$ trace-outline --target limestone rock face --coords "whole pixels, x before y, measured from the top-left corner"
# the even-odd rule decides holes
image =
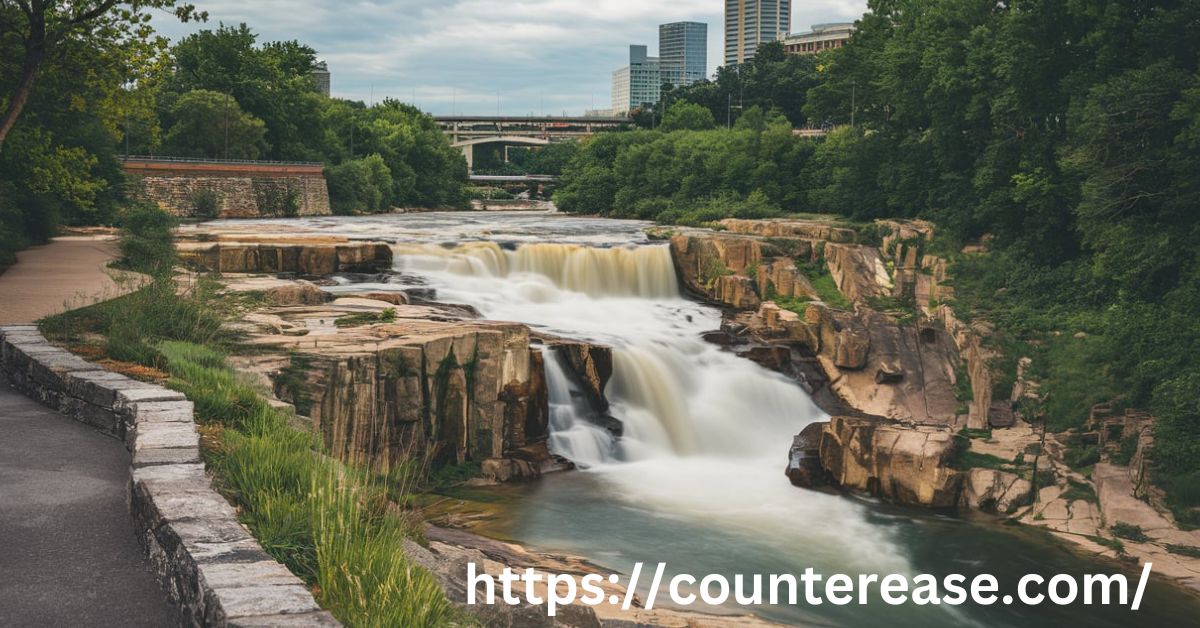
[[[951,431],[932,428],[908,427],[889,421],[872,418],[835,417],[823,426],[819,450],[821,465],[830,475],[835,484],[847,489],[866,492],[889,502],[903,505],[948,508],[957,504],[962,477],[959,472],[949,466],[957,452]]]
[[[973,468],[966,472],[959,506],[976,510],[997,514],[1009,514],[1032,502],[1032,484],[1027,480],[1013,473],[993,469]]]
[[[825,423],[817,422],[809,425],[794,438],[789,454],[789,461],[786,473],[792,484],[798,486],[812,488],[823,486],[829,482],[828,474],[822,466],[820,456],[820,446]]]
[[[856,370],[863,369],[867,365],[868,352],[870,348],[870,339],[869,335],[860,330],[852,328],[845,328],[835,334],[834,349],[834,363],[839,369]]]
[[[762,303],[756,291],[754,281],[747,277],[736,275],[724,275],[717,278],[713,296],[719,301],[739,310],[754,310]]]
[[[714,235],[699,236],[678,235],[671,238],[672,255],[684,286],[690,291],[738,309],[756,309],[759,302],[753,281],[743,274],[747,267],[762,262],[762,243],[755,239],[735,236]]]
[[[824,248],[824,255],[829,269],[841,293],[853,302],[890,294],[893,285],[889,273],[881,258],[877,249],[867,246],[845,244],[827,243]]]
[[[854,230],[811,220],[767,220],[725,219],[719,222],[729,233],[746,234],[766,237],[787,238],[797,238],[842,243],[854,243],[857,239],[857,234]]]
[[[813,341],[810,345],[831,381],[834,391],[851,407],[866,414],[930,425],[949,425],[955,421],[958,404],[953,388],[960,358],[953,338],[940,328],[899,326],[885,315],[863,307],[852,313],[834,310],[822,304],[813,303],[806,308],[804,322]]]
[[[286,376],[291,387],[301,392],[310,411],[313,425],[333,454],[351,462],[387,469],[409,458],[431,455],[435,464],[458,464],[505,458],[513,451],[547,438],[548,408],[540,352],[530,348],[528,328],[518,324],[474,322],[453,325],[407,320],[400,323],[348,330],[311,341],[298,341],[292,350],[293,367]],[[536,466],[519,466],[519,470],[503,472],[506,478],[536,476]],[[276,390],[288,387],[279,379]]]
[[[309,240],[292,243],[222,242],[180,242],[176,246],[182,261],[197,271],[222,273],[293,273],[312,276],[327,276],[339,272],[377,272],[390,269],[392,264],[392,250],[385,243],[351,242],[331,238],[327,240]]]
[[[780,257],[764,263],[759,266],[756,279],[759,294],[790,298],[817,299],[818,295],[806,276],[798,270],[795,264],[790,258]]]
[[[592,408],[598,412],[607,412],[609,404],[604,394],[604,390],[613,373],[613,358],[611,348],[597,345],[575,342],[556,341],[552,343],[565,359],[568,366],[584,389]]]

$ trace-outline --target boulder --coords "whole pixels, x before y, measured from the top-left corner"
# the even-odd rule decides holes
[[[870,344],[870,336],[856,329],[846,328],[836,334],[834,342],[834,363],[838,368],[849,370],[860,370],[866,366]]]
[[[393,305],[409,305],[409,300],[406,294],[402,292],[371,292],[361,295],[356,295],[367,299],[389,303]]]
[[[994,469],[974,468],[966,472],[959,504],[963,507],[995,514],[1009,514],[1033,502],[1032,484],[1027,480],[1013,473]]]
[[[820,456],[820,445],[823,432],[828,423],[822,422],[816,422],[808,425],[795,437],[789,452],[789,459],[786,474],[793,485],[808,488],[814,488],[827,485],[829,481],[828,474],[822,466]]]
[[[268,289],[264,293],[266,300],[273,305],[278,306],[305,305],[317,305],[322,304],[330,300],[331,295],[309,282],[300,281]]]
[[[952,433],[947,429],[908,426],[879,418],[861,418],[840,416],[833,418],[822,430],[819,452],[822,467],[829,473],[834,484],[850,490],[866,492],[894,504],[942,508],[952,508],[958,501],[962,474],[950,466],[958,452]]]

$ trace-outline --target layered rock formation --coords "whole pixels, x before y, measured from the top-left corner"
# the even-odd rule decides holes
[[[305,238],[301,239],[278,239],[267,242],[240,239],[214,242],[179,242],[176,247],[182,262],[193,269],[203,272],[226,273],[291,273],[312,276],[326,276],[341,272],[376,272],[390,269],[392,264],[392,250],[387,244],[370,242],[354,242],[341,238]]]
[[[846,489],[865,492],[895,504],[950,508],[958,504],[961,481],[961,473],[950,465],[958,453],[953,435],[949,430],[930,427],[915,427],[878,419],[838,416],[821,426],[817,450],[820,467],[833,484]],[[809,427],[802,446],[807,447],[807,476],[793,475],[793,482],[804,485],[806,480],[821,479],[811,458],[815,428]]]
[[[809,427],[793,444],[788,473],[796,484],[807,486],[827,484],[868,492],[895,503],[949,508],[956,506],[1004,512],[1028,497],[1029,482],[1016,474],[985,470],[964,474],[949,466],[957,453],[952,433],[964,427],[986,428],[990,414],[1004,413],[1008,404],[992,404],[991,352],[983,347],[981,330],[960,323],[943,301],[953,298],[944,260],[926,252],[934,235],[932,224],[919,221],[882,221],[860,233],[831,223],[801,220],[725,220],[721,231],[687,230],[671,234],[671,249],[682,281],[690,292],[726,307],[724,344],[770,368],[800,377],[827,411],[843,415],[824,427]],[[842,298],[824,300],[814,284],[833,285]],[[963,376],[970,377],[971,398],[960,398]],[[866,237],[877,238],[878,246],[860,243]]]
[[[301,281],[249,277],[232,279],[229,290],[263,292],[273,305],[245,314],[237,327],[251,353],[237,359],[238,370],[261,374],[262,387],[293,406],[321,436],[331,453],[345,460],[379,469],[391,468],[410,460],[428,460],[433,466],[478,464],[484,476],[499,481],[527,479],[567,465],[549,453],[548,400],[541,344],[556,344],[595,408],[608,408],[602,392],[612,372],[611,351],[605,347],[534,336],[523,324],[473,320],[457,308],[436,305],[406,305],[403,293],[344,296],[323,303],[312,291],[316,287]]]

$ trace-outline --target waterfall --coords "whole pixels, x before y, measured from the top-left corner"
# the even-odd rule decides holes
[[[470,242],[451,248],[429,245],[396,245],[396,269],[420,274],[434,281],[440,296],[476,305],[489,319],[522,321],[565,336],[588,339],[613,347],[614,372],[605,392],[611,406],[608,412],[624,426],[620,438],[600,427],[561,358],[554,349],[544,351],[549,393],[552,450],[587,469],[631,462],[706,457],[782,460],[793,435],[823,414],[796,383],[701,340],[700,334],[719,325],[718,312],[682,298],[668,246],[597,248],[578,244],[534,243],[507,250],[492,242]]]
[[[635,297],[649,299],[674,299],[680,294],[668,246],[645,246],[597,248],[573,244],[546,243],[526,244],[510,252],[491,242],[471,242],[450,249],[431,245],[396,245],[395,250],[398,270],[420,272],[439,271],[474,277],[509,278],[522,274],[540,275],[559,289],[582,293],[594,297]]]
[[[585,419],[592,411],[582,392],[568,376],[564,359],[556,349],[543,349],[549,406],[550,438],[549,443],[551,450],[571,460],[581,468],[587,468],[615,459],[615,442],[610,432]]]

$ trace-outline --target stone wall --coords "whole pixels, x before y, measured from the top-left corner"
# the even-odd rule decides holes
[[[242,218],[327,215],[331,214],[328,190],[321,165],[246,164],[154,161],[150,160],[130,160],[125,162],[124,169],[130,180],[131,195],[157,202],[160,207],[177,216],[195,217],[195,196],[202,191],[212,192],[217,202],[217,218]],[[291,197],[286,209],[282,200]]]
[[[178,610],[180,626],[287,626],[309,627],[341,625],[328,613],[321,610],[302,581],[269,556],[239,522],[232,506],[212,488],[200,456],[199,438],[194,421],[193,406],[182,394],[105,370],[47,342],[33,326],[0,327],[0,372],[16,389],[50,407],[123,441],[131,454],[129,502],[134,528],[168,597]]]

